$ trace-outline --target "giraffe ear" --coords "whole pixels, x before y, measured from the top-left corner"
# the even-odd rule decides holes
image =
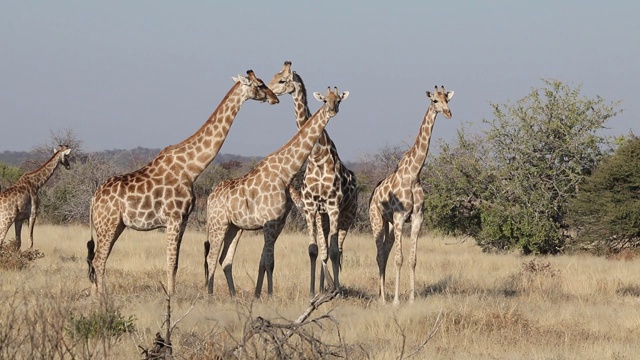
[[[449,91],[446,93],[447,99],[448,102],[453,96],[455,92],[453,91]]]
[[[325,97],[320,93],[318,92],[314,92],[313,94],[315,98],[319,101],[324,101]]]
[[[433,99],[433,95],[430,91],[426,91],[426,95],[428,99]]]
[[[341,100],[345,100],[349,95],[349,91],[344,91],[341,95],[341,97],[340,95]]]
[[[71,151],[71,149],[68,149],[64,151],[63,154],[65,155],[69,155]]]

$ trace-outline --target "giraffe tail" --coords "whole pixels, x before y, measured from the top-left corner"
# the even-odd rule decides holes
[[[205,282],[205,287],[208,287],[209,269],[207,261],[207,257],[210,251],[210,242],[211,241],[207,240],[204,243],[204,262]]]
[[[87,261],[89,267],[88,272],[88,276],[91,283],[96,283],[96,276],[95,269],[92,262],[94,258],[95,254],[95,243],[92,236],[92,238],[87,242],[87,248],[88,252]]]
[[[91,283],[96,283],[96,276],[95,269],[92,262],[95,256],[95,242],[93,238],[93,227],[92,216],[93,198],[90,205],[89,214],[90,239],[86,244],[88,252],[87,258],[86,260],[88,264],[88,276]]]

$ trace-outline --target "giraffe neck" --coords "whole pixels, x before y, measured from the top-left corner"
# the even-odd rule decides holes
[[[299,130],[307,121],[312,116],[308,106],[307,95],[306,88],[302,79],[297,73],[294,73],[295,90],[292,94],[297,125]],[[324,158],[331,155],[331,150],[333,144],[326,131],[323,130],[312,150],[309,160],[312,163],[323,163]]]
[[[37,190],[48,181],[60,163],[59,157],[61,156],[62,152],[58,151],[44,164],[39,168],[29,173],[25,174],[21,177],[19,181],[23,182],[27,182],[33,187]]]
[[[408,176],[411,178],[417,178],[423,166],[428,153],[432,131],[437,113],[434,107],[431,103],[421,123],[420,129],[414,144],[405,154],[399,163],[398,170],[405,173],[402,175]]]
[[[293,178],[306,161],[328,122],[331,118],[324,104],[298,131],[291,140],[280,149],[265,159],[264,164],[269,167],[272,171],[277,171],[280,176],[286,184],[289,184]]]
[[[292,95],[293,100],[296,119],[298,130],[306,123],[308,119],[312,116],[308,106],[307,93],[306,88],[302,79],[297,73],[294,73],[294,77],[295,89]]]
[[[169,165],[173,163],[178,163],[180,169],[189,181],[194,182],[197,178],[214,159],[225,140],[232,124],[243,103],[246,99],[243,95],[243,90],[240,83],[236,81],[236,84],[231,88],[206,122],[201,127],[201,128],[188,138],[177,145],[170,146],[163,150],[156,160]]]

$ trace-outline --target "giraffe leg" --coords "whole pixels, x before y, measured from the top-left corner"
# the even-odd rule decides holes
[[[180,219],[180,220],[169,221],[166,228],[167,240],[167,290],[169,294],[175,294],[175,283],[179,262],[179,255],[182,238],[188,221]]]
[[[338,240],[339,258],[340,270],[342,265],[343,247],[344,242],[349,230],[354,222],[356,217],[357,211],[357,206],[358,198],[357,192],[349,196],[344,196],[343,201],[344,206],[340,209],[340,213],[338,225]]]
[[[207,268],[210,269],[210,273],[206,271],[207,279],[207,286],[208,294],[213,295],[214,277],[217,266],[217,262],[221,259],[220,254],[224,242],[225,234],[227,231],[228,226],[216,224],[209,224],[208,229],[208,238],[210,242],[210,250],[207,254],[206,258]]]
[[[207,225],[207,240],[209,243],[209,250],[206,254],[205,264],[205,276],[207,276],[206,284],[207,288],[207,292],[209,295],[213,295],[213,282],[215,273],[218,266],[218,261],[220,258],[220,254],[224,240],[225,233],[227,232],[227,226],[209,222]]]
[[[4,243],[6,235],[11,225],[11,222],[2,222],[0,225],[0,247],[2,247]]]
[[[7,216],[0,219],[0,246],[3,246],[6,236],[13,222],[14,222],[15,216],[8,216],[11,214],[7,214]],[[1,209],[0,209],[1,212],[3,210]]]
[[[377,206],[374,205],[370,207],[369,213],[371,226],[377,249],[377,254],[376,259],[379,270],[380,300],[382,304],[386,303],[385,294],[385,278],[386,266],[388,255],[385,249],[385,244],[388,240],[388,224],[383,219],[382,215]]]
[[[16,219],[14,223],[15,237],[15,246],[17,250],[21,250],[21,237],[22,227],[24,220],[20,220]]]
[[[270,297],[273,292],[273,273],[275,265],[274,249],[275,243],[285,224],[286,214],[282,220],[274,221],[267,223],[264,227],[264,239],[265,241],[261,258],[257,284],[256,283],[255,297],[259,298],[262,290],[262,286],[265,272],[267,276],[267,293]]]
[[[225,234],[223,251],[220,256],[220,263],[225,275],[229,291],[231,297],[234,298],[236,293],[232,273],[232,263],[239,240],[243,233],[243,231],[232,225],[231,225]]]
[[[410,288],[409,301],[413,304],[415,297],[415,272],[417,261],[417,243],[421,226],[423,219],[423,214],[421,211],[418,213],[414,211],[411,220],[411,239],[412,243],[410,251],[409,261],[410,273]]]
[[[424,189],[418,183],[413,189],[413,193],[414,203],[411,218],[411,246],[409,259],[410,275],[410,288],[409,299],[410,303],[413,303],[415,298],[415,270],[417,262],[417,243],[423,220]]]
[[[33,235],[35,224],[36,222],[37,208],[33,209],[32,207],[31,212],[29,219],[29,236],[30,244],[29,249],[32,249],[34,244]]]
[[[396,275],[395,284],[394,300],[393,303],[395,305],[399,305],[399,289],[401,268],[403,263],[402,242],[402,228],[405,221],[406,217],[399,213],[395,213],[394,218],[393,231],[396,243],[395,256]]]
[[[106,224],[101,224],[101,226],[96,228],[96,234],[95,253],[92,262],[95,283],[93,283],[92,294],[96,297],[103,296],[106,292],[105,280],[106,266],[106,262],[115,243],[118,238],[125,229],[125,226],[120,220],[115,220],[119,222],[114,222]]]
[[[325,292],[325,274],[327,270],[328,250],[328,237],[330,232],[329,227],[329,221],[327,213],[318,213],[316,217],[316,226],[319,230],[318,229],[319,249],[319,254],[321,266],[320,269],[320,282],[318,292]]]
[[[329,221],[329,232],[328,236],[329,244],[329,256],[332,263],[334,287],[338,291],[340,288],[339,278],[340,264],[340,255],[338,233],[338,227],[339,211],[337,207],[330,209],[328,215]]]
[[[318,255],[317,234],[315,219],[315,212],[305,210],[305,220],[307,225],[307,229],[309,238],[309,244],[308,251],[310,262],[310,292],[309,294],[311,298],[315,295],[316,263]]]
[[[39,200],[36,194],[32,194],[31,197],[31,207],[29,213],[29,234],[30,244],[29,249],[33,249],[33,232],[36,221],[37,214],[39,205]]]

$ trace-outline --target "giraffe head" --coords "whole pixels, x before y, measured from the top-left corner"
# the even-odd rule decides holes
[[[240,84],[243,88],[243,97],[246,99],[251,99],[263,102],[267,101],[271,104],[276,104],[280,102],[277,97],[269,87],[267,87],[261,79],[257,78],[252,70],[248,70],[246,77],[239,75],[237,77],[233,77],[233,81],[241,83]]]
[[[61,165],[63,165],[68,171],[70,168],[69,160],[70,156],[71,148],[65,145],[61,145],[60,144],[59,149],[55,150],[54,148],[54,153],[55,153],[59,154],[58,160]]]
[[[268,86],[275,94],[279,96],[285,94],[291,94],[295,89],[294,73],[291,69],[291,61],[285,61],[283,67],[281,71],[274,75]]]
[[[340,95],[336,86],[332,92],[329,86],[327,89],[327,94],[323,95],[318,92],[313,93],[314,97],[318,100],[324,102],[324,107],[325,105],[330,116],[335,116],[338,112],[340,103],[348,97],[349,93],[348,91],[345,91]]]
[[[441,86],[441,90],[439,91],[437,86],[435,86],[435,92],[433,93],[426,91],[426,96],[430,99],[432,104],[434,108],[437,113],[441,113],[448,119],[452,118],[452,114],[448,106],[448,103],[453,96],[455,91],[445,91],[444,86]]]

